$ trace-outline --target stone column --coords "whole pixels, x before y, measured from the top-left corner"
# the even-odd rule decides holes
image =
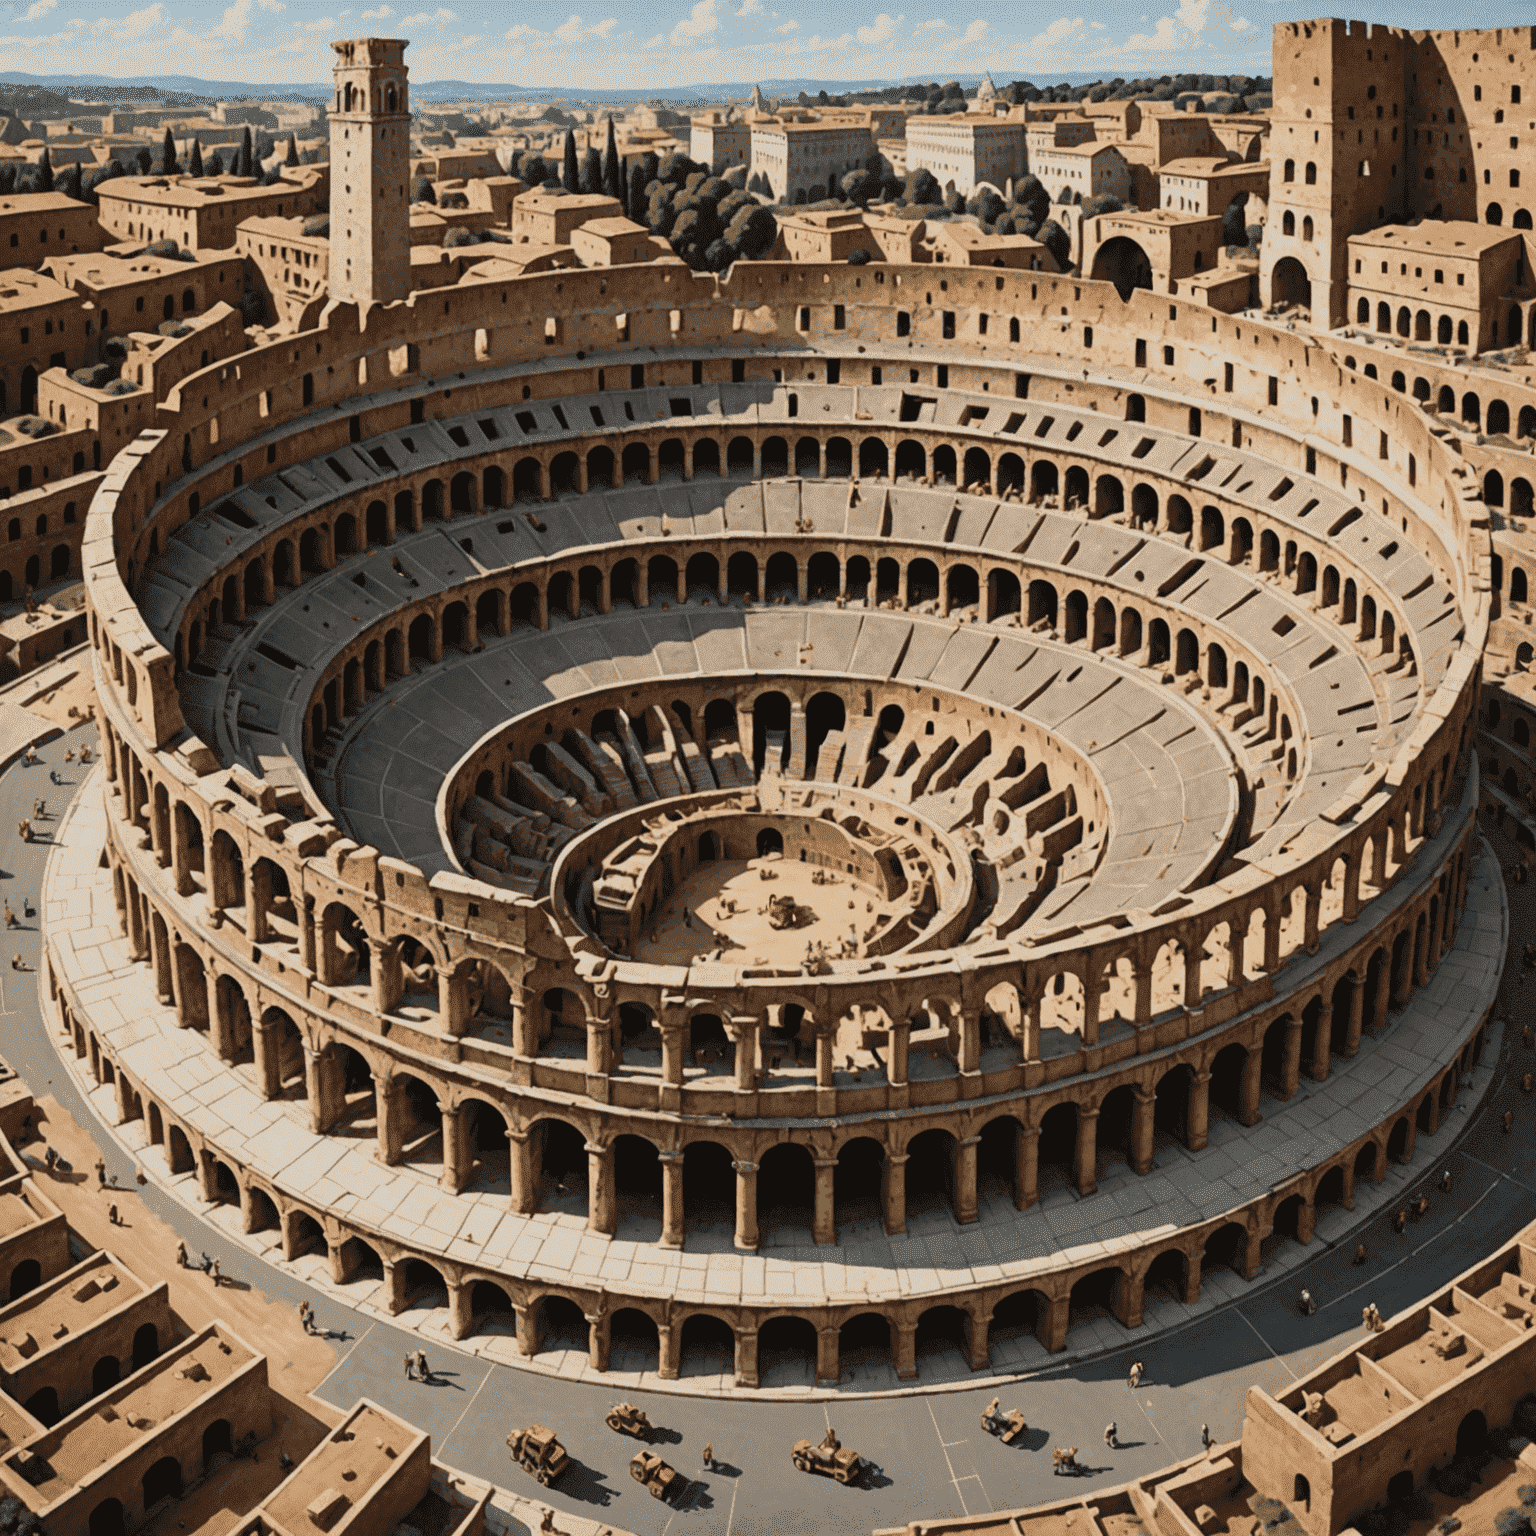
[[[757,1018],[744,1018],[734,1024],[734,1080],[737,1091],[743,1093],[753,1092],[757,1086],[757,1065],[759,1024]]]
[[[685,1031],[683,1026],[669,1025],[662,1027],[662,1083],[667,1086],[681,1086],[684,1080],[684,1049]]]
[[[680,1372],[680,1326],[675,1327],[668,1322],[658,1323],[658,1375],[662,1380],[677,1380]]]
[[[732,1163],[736,1174],[735,1193],[735,1248],[744,1251],[755,1251],[760,1243],[757,1212],[757,1177],[759,1163],[737,1159]]]
[[[1183,993],[1185,1007],[1191,1009],[1199,1008],[1202,1001],[1202,980],[1203,946],[1197,943],[1186,946],[1185,954],[1185,969]]]
[[[756,1388],[759,1384],[758,1361],[757,1353],[758,1335],[757,1329],[743,1326],[737,1329],[735,1336],[735,1363],[734,1376],[735,1384],[744,1388]]]
[[[891,1025],[888,1034],[888,1053],[887,1072],[888,1084],[892,1087],[905,1087],[908,1083],[908,1067],[910,1040],[910,1022]]]
[[[382,1163],[392,1166],[398,1163],[402,1154],[403,1130],[401,1123],[403,1113],[402,1106],[404,1078],[392,1077],[374,1081],[377,1110],[377,1156]]]
[[[958,1069],[963,1074],[974,1074],[980,1071],[980,1015],[974,1011],[961,1012],[959,1027],[959,1052]]]
[[[909,1381],[917,1379],[918,1373],[915,1355],[915,1344],[916,1324],[898,1320],[895,1326],[894,1355],[898,1380]]]
[[[1088,1110],[1079,1105],[1078,1111],[1076,1147],[1074,1161],[1074,1177],[1079,1196],[1086,1197],[1096,1191],[1096,1131],[1099,1112],[1097,1108]]]
[[[206,1004],[210,1027],[211,1042],[215,1052],[221,1061],[228,1063],[232,1062],[235,1054],[233,1022],[229,1015],[229,1010],[221,1005],[217,975],[210,969],[205,972]]]
[[[252,1032],[254,1057],[257,1077],[264,1098],[271,1100],[281,1097],[280,1029],[278,1025],[253,1021]]]
[[[1351,984],[1350,1011],[1348,1020],[1344,1054],[1353,1057],[1358,1051],[1361,1039],[1363,1020],[1364,988],[1362,977],[1351,970],[1349,977]]]
[[[663,1247],[681,1249],[684,1241],[683,1172],[684,1154],[680,1151],[659,1152],[663,1178],[663,1229],[660,1241]]]
[[[520,1214],[529,1215],[534,1213],[537,1203],[537,1189],[533,1169],[532,1149],[530,1145],[530,1131],[509,1128],[508,1132],[511,1209]]]
[[[956,1219],[961,1224],[974,1223],[978,1218],[977,1172],[977,1148],[981,1137],[973,1136],[958,1139],[953,1167],[952,1203]]]
[[[610,1334],[610,1323],[607,1311],[602,1309],[600,1301],[598,1312],[584,1313],[589,1329],[589,1364],[594,1371],[606,1372],[609,1366]]]
[[[302,968],[312,975],[317,975],[316,960],[316,949],[317,939],[315,923],[314,900],[313,896],[305,896],[302,901],[299,923],[300,961]]]
[[[246,880],[246,932],[250,943],[254,945],[267,942],[269,936],[268,913],[271,902],[271,866],[260,859],[253,861]]]
[[[440,1186],[454,1194],[460,1193],[468,1181],[472,1161],[466,1156],[465,1135],[467,1118],[457,1106],[441,1105],[442,1169],[440,1177]]]
[[[515,1307],[515,1334],[518,1353],[526,1358],[537,1354],[540,1342],[540,1330],[538,1324],[537,1305]]]
[[[1321,896],[1321,886],[1309,885],[1304,888],[1305,892],[1304,925],[1304,946],[1307,954],[1316,954],[1319,942],[1319,931]]]
[[[1285,1068],[1282,1097],[1288,1099],[1294,1095],[1299,1085],[1299,1073],[1303,1025],[1300,1020],[1293,1018],[1288,1023],[1286,1033],[1286,1045]]]
[[[122,1071],[118,1070],[115,1075],[114,1089],[116,1124],[121,1125],[127,1122],[131,1117],[131,1098],[126,1079]]]
[[[611,1236],[616,1232],[617,1212],[615,1181],[615,1149],[612,1143],[605,1145],[588,1142],[585,1147],[588,1157],[589,1208],[587,1223],[589,1230]]]
[[[905,1192],[905,1168],[909,1154],[888,1152],[884,1162],[882,1184],[882,1199],[885,1232],[890,1237],[905,1231],[906,1219]]]
[[[1390,944],[1388,944],[1378,976],[1378,981],[1372,1014],[1371,1033],[1378,1036],[1387,1026],[1389,1017],[1391,982],[1391,973]]]
[[[589,1078],[604,1078],[612,1073],[612,1027],[608,1018],[587,1019],[587,1055],[586,1068]]]
[[[833,1084],[834,1061],[833,1054],[834,1039],[830,1032],[823,1030],[816,1035],[816,1082],[818,1088],[831,1088]]]
[[[1187,1149],[1193,1152],[1202,1150],[1208,1143],[1209,1097],[1209,1086],[1211,1074],[1208,1070],[1197,1070],[1193,1074],[1187,1108],[1186,1140]]]
[[[1154,1090],[1138,1086],[1134,1091],[1135,1095],[1132,1128],[1132,1166],[1137,1175],[1146,1175],[1152,1170],[1154,1159],[1154,1134],[1156,1095]]]
[[[469,989],[467,976],[461,973],[457,974],[446,966],[437,970],[439,1015],[442,1027],[447,1034],[454,1037],[462,1036],[467,1024],[469,1012]],[[374,964],[378,964],[378,955],[375,951]]]
[[[834,1177],[837,1164],[836,1158],[815,1158],[814,1192],[813,1241],[818,1244],[835,1244],[837,1239],[836,1232],[834,1202]]]
[[[1070,1313],[1070,1296],[1068,1292],[1051,1298],[1045,1318],[1036,1335],[1048,1351],[1059,1352],[1065,1349]]]
[[[1250,1049],[1246,1058],[1240,1088],[1240,1121],[1246,1127],[1256,1124],[1261,1117],[1259,1108],[1262,1083],[1262,1046],[1260,1042]]]
[[[397,1315],[404,1310],[407,1300],[405,1290],[406,1262],[383,1257],[382,1261],[384,1276],[384,1290],[386,1302],[386,1309],[390,1315]]]
[[[325,1073],[323,1069],[323,1054],[305,1043],[304,1048],[306,1098],[309,1108],[309,1128],[313,1134],[324,1134],[330,1123],[325,1114]]]
[[[1323,1081],[1328,1077],[1331,1065],[1331,1013],[1326,1015],[1323,1010],[1323,1000],[1319,996],[1319,1016],[1314,1035],[1314,1046],[1310,1074],[1314,1081]]]
[[[1015,1143],[1015,1191],[1014,1202],[1017,1209],[1028,1209],[1038,1202],[1038,1141],[1040,1132],[1038,1126],[1020,1126]]]
[[[818,1330],[817,1347],[816,1383],[818,1387],[836,1386],[840,1380],[840,1333],[837,1327],[825,1327]]]

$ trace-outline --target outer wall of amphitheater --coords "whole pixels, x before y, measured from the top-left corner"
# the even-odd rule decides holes
[[[1038,1202],[1044,1168],[1091,1200],[1103,1145],[1145,1173],[1163,1105],[1191,1154],[1206,1146],[1212,1103],[1244,1125],[1346,1062],[1427,984],[1455,940],[1475,848],[1476,767],[1469,748],[1489,587],[1480,502],[1413,403],[1346,369],[1309,338],[1064,276],[742,265],[725,281],[656,268],[552,274],[359,312],[337,305],[320,331],[269,344],[190,378],[112,466],[90,512],[83,552],[104,747],[110,872],[123,933],[181,1023],[225,1066],[248,1065],[266,1098],[302,1097],[309,1131],[324,1135],[370,1090],[386,1166],[437,1116],[444,1188],[464,1188],[483,1114],[505,1126],[512,1210],[534,1214],[547,1157],[584,1158],[590,1233],[615,1233],[620,1138],[639,1138],[659,1163],[661,1249],[685,1246],[691,1169],[709,1165],[734,1200],[736,1248],[755,1250],[765,1167],[805,1184],[815,1243],[836,1246],[845,1175],[865,1178],[887,1234],[904,1230],[909,1179],[939,1165],[954,1220],[976,1220],[979,1180],[1001,1179],[1020,1211]],[[535,519],[546,498],[737,471],[739,478],[845,479],[858,502],[878,500],[903,472],[1026,511],[1054,496],[1088,520],[1154,507],[1148,535],[1278,584],[1370,661],[1383,695],[1426,664],[1405,592],[1351,565],[1338,533],[1245,504],[1238,487],[1135,467],[1143,432],[1257,457],[1287,473],[1275,499],[1314,480],[1381,519],[1439,575],[1461,633],[1415,692],[1416,724],[1392,755],[1339,782],[1329,807],[1255,864],[1227,840],[1198,882],[1159,907],[1014,943],[910,949],[873,970],[856,960],[801,972],[700,965],[666,973],[604,954],[569,910],[448,869],[432,874],[352,840],[307,785],[263,777],[187,730],[182,704],[212,601],[236,624],[349,558],[438,520],[465,537],[504,506]],[[621,604],[686,603],[701,586],[724,608],[749,556],[754,600],[844,608],[862,576],[868,604],[971,606],[977,626],[1050,621],[1055,641],[1145,670],[1197,721],[1228,730],[1262,677],[1279,784],[1309,773],[1304,703],[1240,626],[1187,609],[1179,592],[1128,599],[1110,583],[1038,569],[1025,550],[981,552],[887,535],[877,522],[866,535],[678,536],[658,525],[627,545],[530,558],[410,602],[342,640],[306,678],[285,745],[304,774],[323,767],[331,734],[412,671],[525,625],[551,634]],[[171,1116],[108,1050],[54,966],[60,1020],[75,1049],[209,1199],[237,1198],[248,1230],[276,1224],[287,1258],[323,1243],[336,1279],[375,1257],[399,1311],[428,1263],[446,1288],[455,1334],[473,1333],[486,1305],[511,1305],[522,1350],[535,1352],[551,1297],[576,1304],[602,1370],[615,1314],[633,1309],[655,1326],[660,1374],[675,1376],[689,1318],[714,1315],[731,1329],[738,1382],[756,1385],[758,1332],[781,1316],[814,1328],[818,1379],[837,1380],[840,1329],[872,1311],[885,1320],[897,1374],[911,1379],[923,1314],[957,1307],[972,1367],[983,1369],[998,1309],[1024,1314],[1046,1349],[1064,1348],[1076,1295],[1137,1327],[1150,1275],[1196,1300],[1210,1253],[1252,1278],[1271,1235],[1309,1240],[1319,1206],[1344,1203],[1435,1128],[1485,1041],[1482,1019],[1387,1117],[1315,1166],[1293,1167],[1261,1198],[1116,1256],[966,1290],[877,1296],[861,1304],[711,1307],[638,1288],[562,1286],[412,1248],[309,1204]],[[646,391],[659,415],[470,454],[450,471],[398,472],[275,526],[231,568],[214,563],[169,630],[141,612],[136,590],[175,536],[244,487],[403,429],[577,397]],[[779,678],[659,687],[633,707],[684,701],[698,725],[721,702],[743,734],[766,686],[800,710],[829,688],[962,718],[986,709],[956,692],[817,676],[814,659]],[[795,386],[891,388],[928,403],[952,390],[997,401],[959,426],[802,417]],[[1113,463],[1088,433],[1068,452],[998,439],[1012,414],[1094,412],[1132,461]],[[1114,815],[1089,760],[1017,715],[1010,727],[1072,787],[1085,824]],[[841,1079],[831,1044],[855,1004],[882,1012],[882,1079]],[[763,1046],[787,1008],[804,1020],[815,1071],[777,1083]],[[709,422],[671,397],[756,385],[773,419]],[[443,826],[498,751],[525,751],[543,727],[534,715],[512,721],[447,788]],[[506,984],[507,1044],[476,1032],[467,978],[489,966]],[[623,1011],[639,1010],[661,1037],[659,1074],[621,1069]],[[1042,1053],[1042,1015],[1065,983],[1081,1002],[1075,1046]],[[716,1023],[732,1055],[729,1075],[689,1072],[698,1019]],[[585,1036],[585,1056],[547,1050],[557,1024]],[[914,1037],[943,1070],[910,1072]],[[612,700],[576,700],[584,730]],[[1013,1029],[999,1026],[998,988],[1011,988]],[[1122,1002],[1101,1009],[1113,976],[1130,978]],[[436,999],[406,992],[428,965]]]

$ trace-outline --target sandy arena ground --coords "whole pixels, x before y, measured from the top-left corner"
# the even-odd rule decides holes
[[[829,958],[839,958],[839,946],[850,937],[851,924],[863,935],[881,904],[875,892],[844,873],[826,871],[827,885],[812,882],[819,867],[772,857],[748,861],[724,860],[704,864],[679,886],[636,944],[634,959],[654,963],[686,963],[721,948],[730,963],[798,966],[809,944],[825,944]],[[800,912],[797,927],[777,930],[770,926],[766,910],[770,896],[792,895]],[[684,908],[691,911],[691,927],[684,924]],[[863,954],[862,944],[850,952],[850,957]],[[737,908],[733,914],[725,906],[733,900]]]

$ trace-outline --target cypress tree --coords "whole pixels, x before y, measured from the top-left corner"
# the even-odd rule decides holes
[[[290,132],[285,162],[287,167],[296,167],[301,164],[296,145],[296,140],[294,134]]]
[[[76,201],[83,201],[82,171],[80,163],[76,162],[66,171],[61,189],[65,195]]]
[[[204,164],[199,141],[194,137],[189,158],[189,174],[195,178],[202,178],[205,174]]]
[[[603,167],[603,190],[609,196],[625,202],[625,191],[617,151],[614,124],[610,114],[607,125],[607,137]]]
[[[565,190],[570,193],[577,193],[580,188],[577,154],[574,131],[568,127],[565,138],[563,175],[562,179]]]
[[[55,187],[55,180],[48,148],[44,145],[40,159],[36,176],[35,185],[37,191],[46,192],[53,191]]]
[[[625,213],[633,220],[640,221],[646,207],[647,202],[645,189],[649,180],[643,163],[637,163],[631,166],[628,183],[628,205]]]
[[[236,174],[242,177],[251,177],[254,173],[254,158],[252,138],[250,129],[247,125],[243,131],[242,139],[236,169]]]
[[[170,128],[166,127],[162,150],[162,172],[166,175],[175,175],[181,173],[174,139]]]
[[[221,153],[216,148],[207,163],[207,174],[216,177],[224,175],[224,165]]]
[[[580,180],[581,191],[585,194],[601,194],[603,190],[603,170],[601,156],[595,148],[589,146],[582,154]]]

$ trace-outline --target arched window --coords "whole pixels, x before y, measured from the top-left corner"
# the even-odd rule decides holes
[[[1305,183],[1308,185],[1316,185],[1316,163],[1308,162],[1305,168]]]
[[[1293,159],[1288,159],[1284,162],[1283,173],[1283,178],[1284,182],[1289,183],[1293,182],[1295,177],[1295,163]]]
[[[1304,218],[1302,228],[1302,240],[1309,243],[1313,241],[1314,235],[1314,226],[1312,217],[1309,215]]]
[[[1288,210],[1283,214],[1282,225],[1282,233],[1286,236],[1294,236],[1295,232],[1295,220],[1293,212]]]

